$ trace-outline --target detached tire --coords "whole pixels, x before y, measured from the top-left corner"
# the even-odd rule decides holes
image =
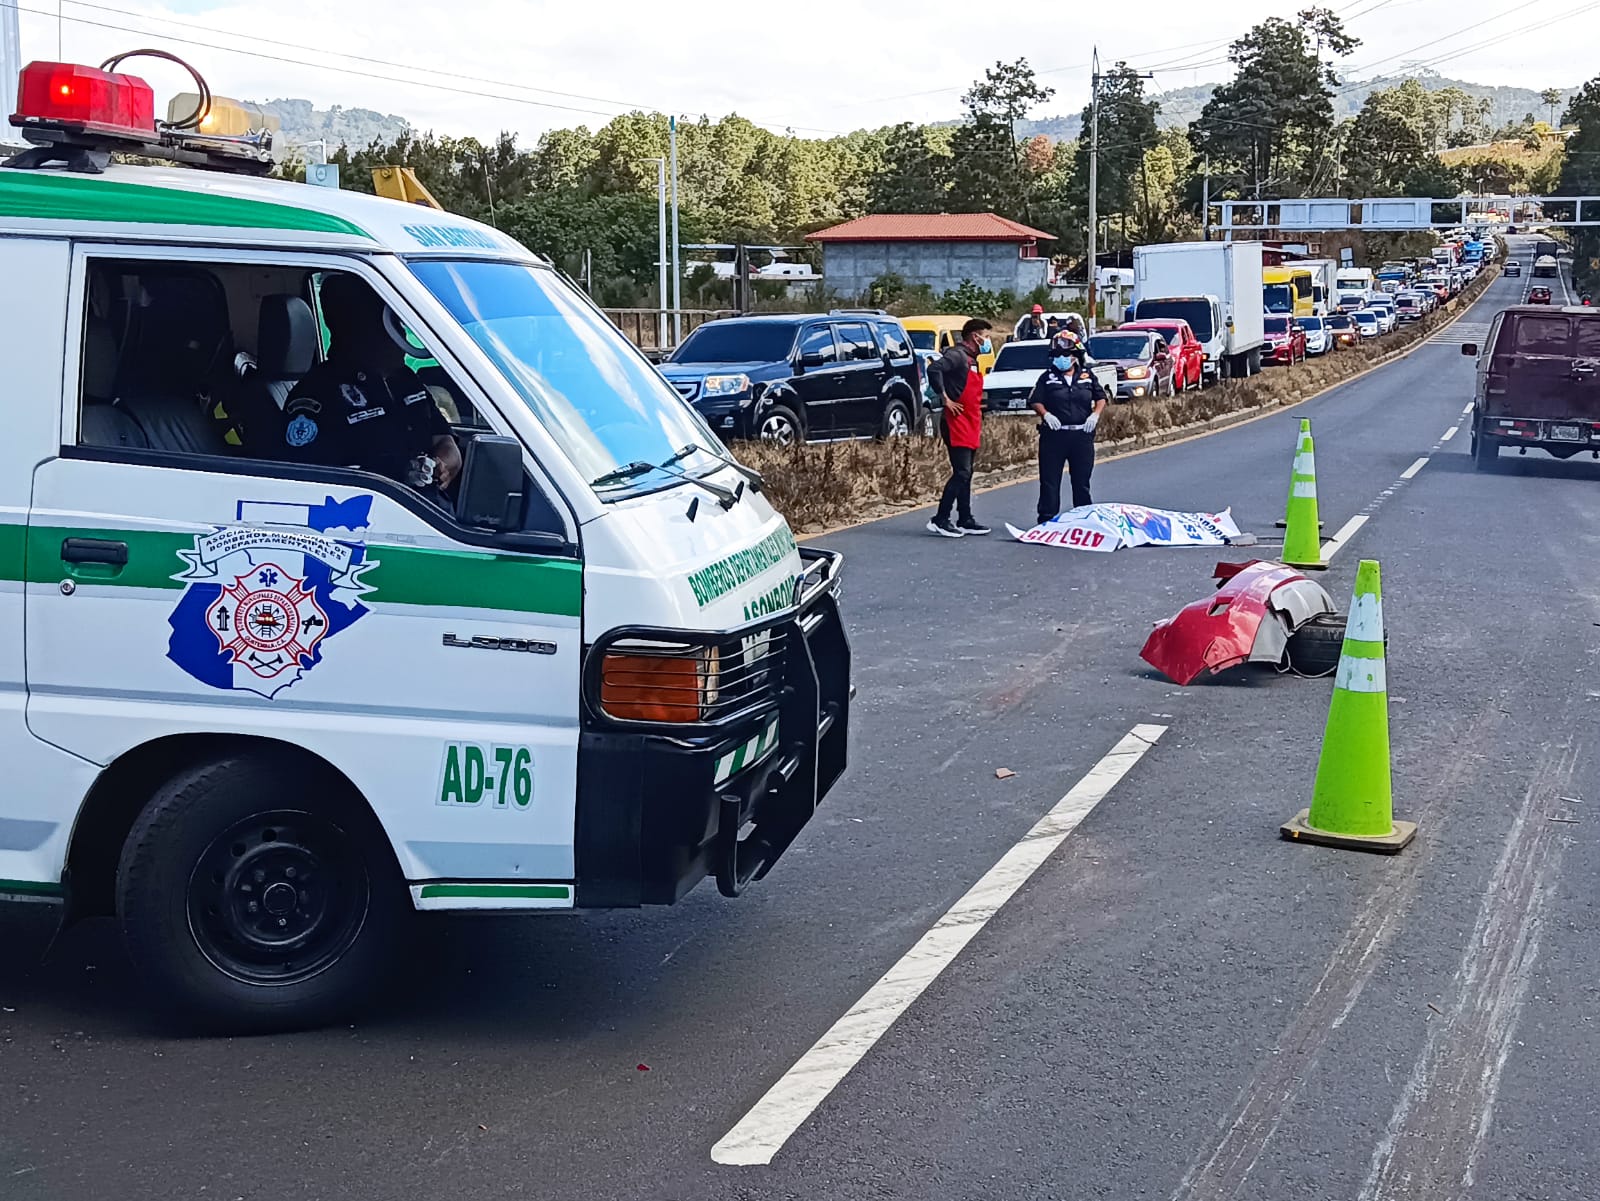
[[[1346,632],[1347,616],[1343,614],[1331,614],[1323,613],[1312,618],[1298,628],[1287,640],[1286,653],[1290,668],[1301,675],[1315,677],[1333,674],[1337,669]],[[1387,633],[1384,645],[1387,649]]]
[[[1346,616],[1338,614],[1319,614],[1300,626],[1288,639],[1286,651],[1290,667],[1299,674],[1310,676],[1329,675],[1337,669],[1346,629]]]
[[[122,852],[116,883],[117,911],[128,951],[162,1005],[202,1029],[247,1032],[304,1028],[344,1017],[382,980],[392,962],[405,912],[404,883],[377,821],[331,772],[316,773],[285,786],[300,765],[271,752],[253,751],[187,769],[163,785],[135,822]]]

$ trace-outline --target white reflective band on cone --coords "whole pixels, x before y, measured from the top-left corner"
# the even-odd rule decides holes
[[[1296,456],[1293,465],[1293,474],[1305,476],[1314,476],[1314,453],[1302,449]]]
[[[1304,481],[1298,480],[1293,483],[1293,496],[1300,498],[1315,498],[1317,494],[1315,480]]]
[[[1380,658],[1376,659],[1356,658],[1342,654],[1336,673],[1335,686],[1346,691],[1361,693],[1386,693],[1386,674],[1385,661]]]
[[[1354,596],[1352,610],[1346,625],[1346,638],[1378,643],[1383,641],[1383,619],[1381,597],[1371,594]]]

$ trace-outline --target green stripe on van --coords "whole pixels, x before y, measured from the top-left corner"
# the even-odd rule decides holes
[[[470,884],[434,883],[422,885],[420,891],[420,899],[448,898],[459,899],[568,899],[571,895],[571,886],[565,885],[483,883]]]
[[[364,598],[367,602],[494,609],[575,617],[581,615],[582,564],[570,559],[370,544],[366,551],[375,564],[363,579],[375,590]],[[188,583],[173,577],[185,570],[179,551],[193,551],[194,535],[167,532],[94,528],[0,525],[0,579],[25,579],[30,583],[57,583],[69,574],[61,558],[61,544],[68,538],[106,539],[127,543],[130,561],[119,570],[99,565],[80,566],[70,575],[81,588],[103,585],[171,590],[182,590]]]
[[[58,883],[37,882],[0,879],[0,895],[59,897],[64,895],[64,888]]]
[[[371,545],[369,554],[378,564],[362,578],[377,590],[367,599],[428,606],[454,606],[540,613],[576,617],[581,614],[582,588],[581,564],[574,560]]]
[[[0,580],[21,580],[22,577],[26,539],[26,527],[22,525],[8,524],[0,524]]]
[[[59,174],[0,169],[0,216],[52,220],[274,229],[348,235],[375,241],[370,233],[345,218],[296,206],[208,192]]]

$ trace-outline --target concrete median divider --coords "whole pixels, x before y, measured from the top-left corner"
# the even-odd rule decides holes
[[[938,495],[950,468],[939,439],[914,437],[892,440],[813,443],[782,447],[748,441],[732,447],[742,462],[764,473],[768,496],[798,535],[812,536],[893,515],[931,503]],[[1497,273],[1483,273],[1446,312],[1437,313],[1375,344],[1327,354],[1306,364],[1278,369],[1166,400],[1145,400],[1111,406],[1101,421],[1096,453],[1103,460],[1204,436],[1316,398],[1414,352],[1468,309]],[[981,492],[1025,480],[1036,472],[1037,436],[1031,416],[986,417],[983,447],[979,450],[975,491]]]

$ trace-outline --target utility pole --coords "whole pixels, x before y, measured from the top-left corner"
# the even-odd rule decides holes
[[[1098,49],[1096,45],[1092,58],[1092,74],[1088,201],[1088,331],[1095,332],[1098,302],[1097,269],[1098,247],[1098,211],[1099,95],[1102,76],[1099,68]],[[1119,77],[1144,79],[1153,78],[1153,73],[1135,74],[1128,72],[1125,67],[1116,73]],[[1126,248],[1126,213],[1123,213],[1123,241]]]
[[[1211,238],[1211,228],[1209,208],[1210,186],[1210,165],[1209,154],[1206,154],[1203,179],[1202,219],[1203,225],[1203,240],[1208,242]]]
[[[658,187],[658,317],[657,350],[666,349],[668,332],[668,269],[667,246],[668,241],[666,160],[665,156],[654,159],[657,166]]]
[[[1091,87],[1091,129],[1088,188],[1087,294],[1087,330],[1091,333],[1096,332],[1098,299],[1097,292],[1097,217],[1099,84],[1100,78],[1097,45],[1093,50]]]
[[[672,273],[673,343],[674,347],[682,342],[681,280],[682,276],[680,257],[679,228],[679,207],[676,115],[669,118],[669,144],[671,183],[671,249]]]

